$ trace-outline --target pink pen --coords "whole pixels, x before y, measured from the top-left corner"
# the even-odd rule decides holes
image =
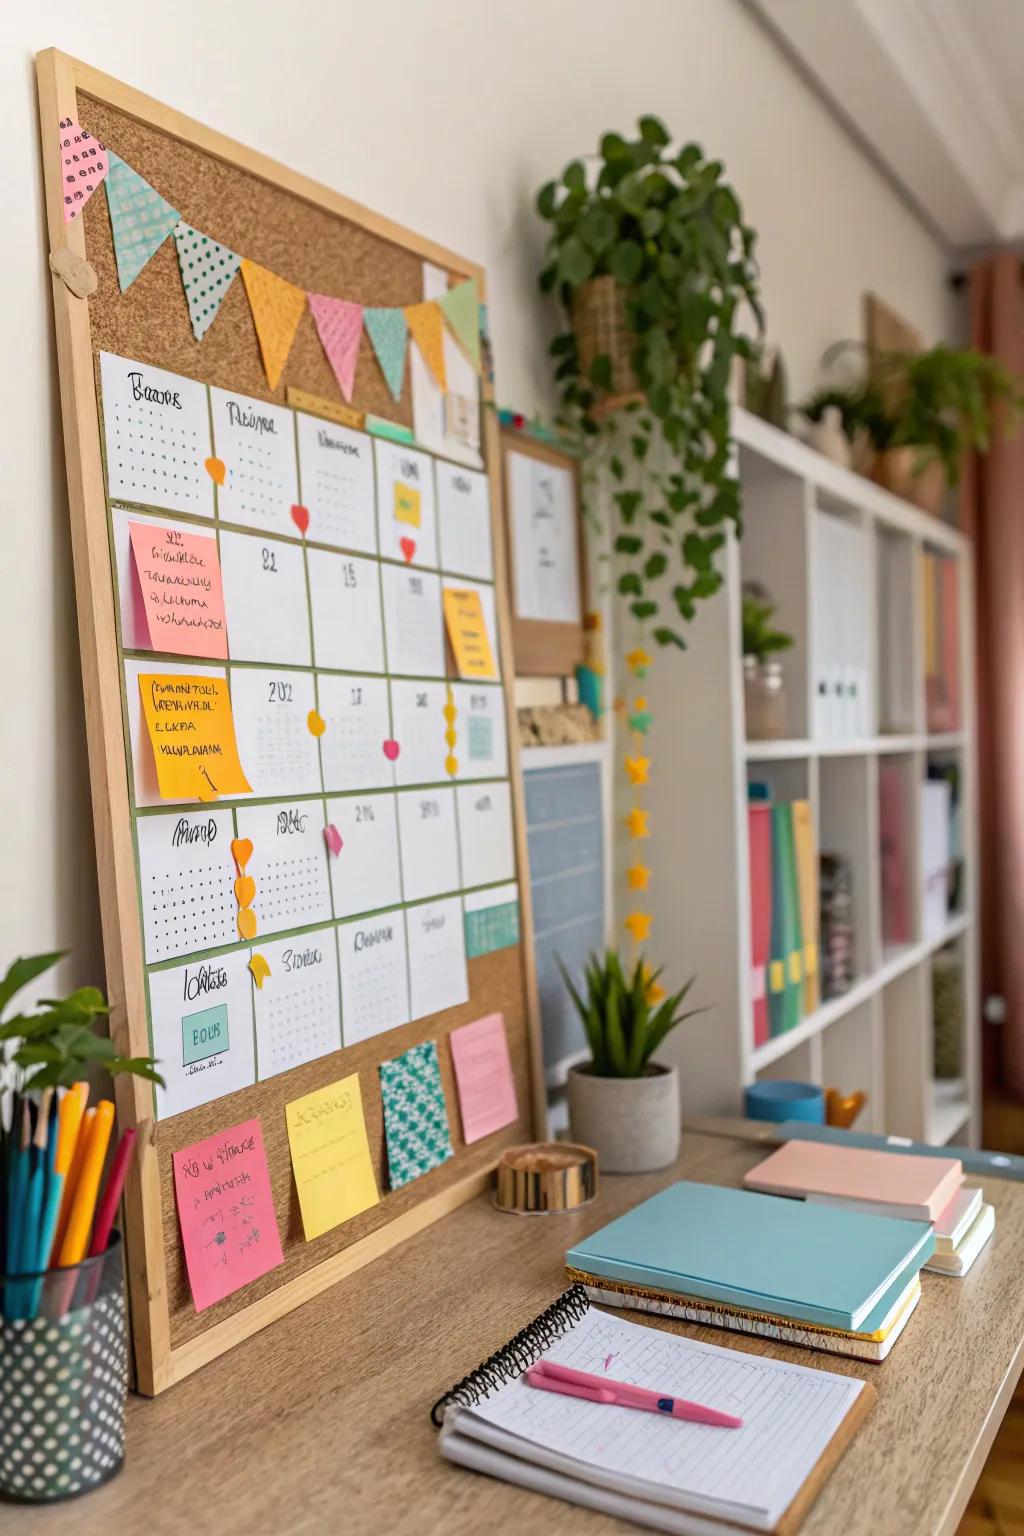
[[[743,1419],[691,1401],[565,1367],[549,1361],[542,1361],[526,1370],[525,1380],[531,1387],[605,1404],[622,1406],[656,1413],[706,1425],[725,1428],[741,1428]]]

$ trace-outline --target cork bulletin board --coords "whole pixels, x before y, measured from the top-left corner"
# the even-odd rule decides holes
[[[499,454],[486,354],[473,411],[454,400],[462,447],[450,453],[423,401],[426,373],[410,344],[396,398],[373,347],[363,340],[347,402],[307,305],[273,387],[243,280],[231,280],[207,333],[196,341],[174,238],[165,239],[122,292],[108,201],[101,191],[65,223],[57,124],[72,119],[159,192],[189,225],[309,294],[338,296],[368,308],[415,305],[472,278],[486,300],[481,268],[51,49],[37,59],[50,250],[111,1031],[124,1055],[156,1054],[169,1084],[165,1093],[129,1077],[116,1080],[121,1126],[153,1122],[151,1137],[126,1189],[125,1231],[137,1388],[153,1395],[482,1190],[502,1148],[544,1130],[517,737]],[[194,1304],[178,1225],[173,1154],[251,1118],[261,1127],[284,1262],[200,1312]],[[278,520],[254,526],[227,497],[236,468],[218,422],[241,419],[283,422],[301,467],[303,434],[343,423],[355,456],[376,480],[372,546]],[[291,1164],[284,1106],[357,1073],[379,1203],[306,1242]],[[140,674],[226,678],[242,768],[257,780],[249,790],[167,796],[139,708]],[[141,635],[130,565],[137,526],[216,536],[225,589],[225,652],[182,651]],[[131,376],[197,403],[193,429],[223,476],[214,491],[195,468],[197,506],[132,492]],[[424,1042],[436,1043],[452,1156],[391,1190],[378,1067]],[[428,552],[415,498],[416,544],[386,548],[380,495],[391,452],[418,461],[431,486],[458,478],[482,503],[488,571],[460,569],[440,518],[437,551]],[[517,1104],[514,1120],[466,1144],[448,1036],[460,1026],[495,1013],[503,1016]],[[167,989],[203,994],[211,966],[250,991],[252,1045],[232,1020],[231,1049],[192,1062],[163,1017]],[[364,908],[336,880],[328,831],[360,801],[395,823],[398,882]],[[210,852],[271,824],[305,835],[316,829],[299,877],[278,880],[276,913],[255,833],[256,933],[234,932],[236,869]],[[363,626],[339,626],[309,574],[335,560],[368,574],[382,593],[381,658],[346,661],[336,647],[364,643]],[[386,769],[376,757],[364,790],[351,752],[334,752],[338,782],[327,783],[334,719],[325,703],[328,686],[377,698],[387,727]],[[339,957],[305,1029],[305,993],[286,996],[269,1033],[250,957],[266,948],[276,986],[283,943],[310,948]],[[437,593],[438,665],[393,664],[389,587]],[[496,672],[470,674],[439,614],[447,585],[479,591]],[[276,752],[245,718],[256,680],[304,710],[309,688],[311,734]],[[380,920],[378,929],[408,932],[401,1007],[394,991],[376,994],[373,966],[348,960],[369,948],[356,925]],[[456,912],[460,959],[447,954],[443,984],[408,957],[416,913]],[[406,846],[403,797],[433,796],[458,850],[451,876],[435,875],[437,843]],[[250,602],[230,570],[241,549],[262,570],[306,572],[293,589],[297,624],[288,631],[284,604]],[[454,708],[457,744],[434,775],[413,764],[436,761],[436,744],[403,739],[401,710],[428,705],[440,734],[442,702]],[[469,827],[496,806],[508,817],[508,855],[482,864]],[[474,753],[457,731],[474,708],[488,717]],[[168,918],[178,886],[194,910]],[[233,650],[243,622],[250,647],[245,661]],[[464,994],[453,1003],[452,978],[464,967]],[[376,856],[366,864],[366,880],[382,878]],[[406,651],[420,642],[415,627],[400,640]]]
[[[586,606],[586,569],[579,458],[556,446],[503,426],[500,435],[511,600],[512,638],[516,670],[520,676],[566,676],[585,660],[584,617]]]

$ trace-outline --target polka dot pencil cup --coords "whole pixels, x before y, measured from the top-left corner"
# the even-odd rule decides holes
[[[113,1477],[123,1464],[127,1355],[122,1245],[119,1233],[112,1232],[105,1253],[43,1274],[0,1277],[3,1314],[0,1324],[0,1499],[26,1503],[49,1502],[73,1497],[96,1488]]]

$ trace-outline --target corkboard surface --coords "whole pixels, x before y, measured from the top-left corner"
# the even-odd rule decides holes
[[[373,306],[405,305],[422,300],[422,258],[301,199],[129,117],[106,104],[80,94],[80,122],[158,190],[189,222],[231,249],[305,289]],[[201,345],[194,341],[173,238],[167,238],[126,292],[120,293],[105,194],[97,193],[83,210],[87,255],[100,281],[90,302],[94,347],[198,378],[211,385],[285,404],[288,383],[330,400],[344,402],[307,305],[276,391],[269,389],[243,283],[236,277]],[[397,403],[387,387],[367,337],[360,349],[352,406],[406,425],[412,425],[408,361],[402,397]]]
[[[471,1002],[311,1062],[156,1125],[153,1139],[158,1163],[165,1274],[149,1276],[149,1294],[155,1306],[166,1296],[171,1350],[187,1343],[439,1192],[493,1166],[501,1150],[531,1136],[531,1040],[521,944],[468,962]],[[80,122],[156,187],[190,224],[305,289],[374,305],[408,304],[422,298],[422,256],[196,148],[80,91],[78,101]],[[243,283],[236,277],[201,345],[193,339],[173,239],[167,239],[124,295],[119,290],[106,198],[93,196],[83,213],[87,256],[99,279],[89,305],[93,354],[106,350],[253,396],[285,403],[288,385],[339,403],[342,397],[306,309],[277,390],[268,388]],[[253,1115],[261,1121],[285,1261],[282,1266],[198,1315],[187,1282],[174,1197],[172,1153]],[[379,1205],[312,1242],[304,1242],[288,1147],[284,1106],[291,1100],[358,1070],[371,1152],[381,1197]],[[388,1193],[378,1065],[423,1040],[437,1040],[454,1154],[447,1162],[395,1193]],[[470,1147],[463,1144],[448,1036],[451,1029],[495,1010],[504,1014],[519,1106],[516,1123]],[[352,406],[411,426],[408,364],[401,402],[390,395],[368,340],[363,339]],[[503,656],[507,690],[512,658]]]

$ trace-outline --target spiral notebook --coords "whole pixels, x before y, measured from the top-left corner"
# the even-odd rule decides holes
[[[441,1425],[440,1453],[453,1463],[657,1530],[694,1536],[721,1536],[754,1531],[793,1536],[876,1398],[873,1388],[857,1379],[700,1342],[590,1308],[583,1288],[576,1285],[434,1405],[432,1418]],[[524,1384],[522,1372],[541,1358],[700,1402],[743,1418],[743,1428],[727,1430],[539,1391]]]

